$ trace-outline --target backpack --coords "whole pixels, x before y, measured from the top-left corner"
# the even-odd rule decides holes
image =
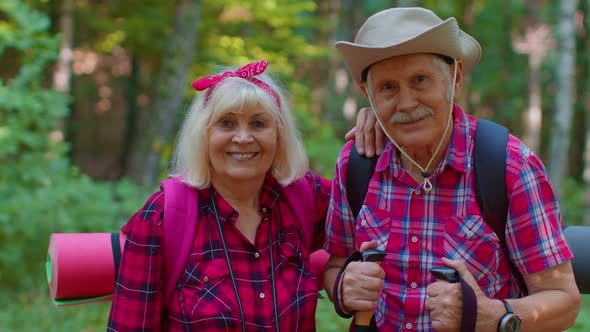
[[[496,185],[500,183],[505,184],[506,156],[506,150],[508,135],[508,130],[504,127],[491,121],[480,119],[476,128],[474,150],[474,167],[476,200],[483,214],[484,220],[500,239],[505,255],[509,258],[507,245],[505,239],[505,226],[508,209],[508,199],[505,185]],[[584,225],[564,225],[564,235],[567,243],[574,255],[571,263],[579,291],[583,294],[590,294],[590,246],[586,245],[590,237],[590,226]],[[358,154],[353,143],[347,170],[347,197],[351,210],[356,219],[364,200],[377,158],[367,158]],[[509,260],[509,264],[521,290],[521,295],[526,295],[527,291],[522,274],[516,268],[513,262]]]
[[[196,223],[198,219],[198,199],[197,190],[183,183],[177,178],[170,178],[161,182],[161,186],[165,193],[164,222],[162,253],[163,268],[162,272],[163,288],[163,304],[169,303],[178,281],[182,275],[191,250],[195,235]],[[314,220],[315,210],[313,191],[304,176],[282,189],[286,200],[295,218],[299,221],[302,238],[307,247],[311,248],[314,230],[306,220]]]
[[[490,121],[479,119],[476,127],[474,150],[474,168],[476,200],[482,212],[484,220],[498,237],[505,254],[509,259],[509,263],[523,296],[528,293],[523,277],[510,259],[508,253],[508,249],[505,238],[505,226],[508,209],[508,199],[505,184],[506,158],[506,150],[509,132],[505,127]],[[359,155],[353,143],[347,167],[347,198],[353,215],[356,220],[364,201],[377,159]]]

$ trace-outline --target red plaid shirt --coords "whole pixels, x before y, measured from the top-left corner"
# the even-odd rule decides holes
[[[517,297],[518,289],[498,238],[491,228],[485,223],[475,197],[473,169],[473,141],[477,120],[456,107],[453,114],[454,126],[451,142],[441,163],[431,174],[432,190],[427,193],[403,168],[393,144],[389,143],[378,161],[368,188],[366,199],[357,219],[353,219],[346,197],[346,174],[351,142],[343,148],[337,162],[330,205],[326,222],[326,251],[337,256],[347,257],[365,241],[376,239],[380,250],[388,250],[382,266],[386,272],[385,286],[375,315],[380,331],[432,331],[429,313],[425,308],[426,287],[435,280],[428,271],[433,267],[442,265],[440,257],[463,260],[485,294],[492,298]],[[509,199],[509,208],[506,226],[506,239],[512,261],[524,275],[549,268],[571,259],[572,255],[564,239],[558,205],[542,164],[538,157],[517,138],[510,136],[508,141],[506,183]]]
[[[163,211],[165,198],[163,191],[156,192],[148,200],[142,210],[135,214],[124,228],[128,234],[110,314],[107,331],[241,331],[240,313],[212,207],[209,190],[199,190],[199,211],[194,244],[183,275],[168,307],[161,304],[162,288],[160,282],[162,264],[159,244],[162,240]],[[239,214],[222,197],[215,193],[215,198],[243,310],[247,331],[274,331],[274,316],[269,247],[269,226],[272,237],[278,311],[281,331],[315,331],[315,314],[317,299],[317,280],[309,265],[309,250],[305,247],[298,224],[282,195],[280,185],[268,175],[260,195],[260,213],[262,220],[258,227],[254,245],[234,226]],[[331,182],[318,176],[307,174],[307,178],[314,191],[316,206],[316,229],[323,229],[323,223],[329,200]],[[325,234],[321,231],[314,233],[314,250],[320,248]]]

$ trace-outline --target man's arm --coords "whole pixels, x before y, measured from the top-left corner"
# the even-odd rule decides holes
[[[570,260],[554,267],[539,272],[524,276],[524,279],[529,291],[530,296],[520,299],[508,300],[515,313],[519,315],[523,320],[521,331],[561,331],[571,327],[575,320],[580,309],[580,294],[576,284]]]
[[[509,299],[508,301],[514,312],[522,318],[523,322],[520,331],[561,331],[570,327],[574,322],[580,307],[580,295],[576,285],[570,261],[524,277],[530,295],[519,299]],[[461,310],[460,283],[451,284],[443,281],[438,281],[428,286],[427,290],[428,298],[425,306],[430,312],[434,327],[438,332],[456,331],[459,327],[461,316]],[[506,311],[501,301],[486,297],[462,261],[443,258],[444,264],[457,270],[461,276],[473,289],[477,298],[477,321],[476,330],[483,332],[496,332],[499,321]]]
[[[377,262],[350,262],[346,267],[340,278],[340,284],[336,290],[339,292],[340,308],[347,312],[366,311],[374,311],[377,306],[379,298],[384,286],[385,272]],[[329,297],[334,302],[335,295],[333,292],[338,273],[345,262],[347,258],[336,256],[331,256],[326,265],[324,277],[324,285]],[[376,240],[375,241],[363,242],[360,247],[361,252],[370,249],[374,249],[377,244]]]

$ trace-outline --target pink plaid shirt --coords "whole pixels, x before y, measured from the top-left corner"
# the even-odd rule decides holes
[[[199,213],[192,252],[168,307],[161,305],[161,248],[164,201],[164,191],[153,193],[142,209],[132,217],[124,228],[128,235],[110,313],[107,331],[241,331],[241,318],[212,207],[211,197],[208,189],[198,191]],[[274,331],[274,316],[269,247],[269,230],[272,240],[280,331],[315,331],[315,312],[317,301],[317,278],[310,268],[309,257],[310,249],[305,247],[299,225],[282,195],[280,185],[271,176],[267,176],[260,198],[260,213],[262,220],[257,230],[255,243],[251,243],[235,226],[239,214],[220,195],[214,194],[243,310],[247,331]],[[316,215],[314,226],[313,250],[320,248],[324,238],[323,223],[329,200],[331,182],[315,175],[309,174],[305,177],[313,189]]]
[[[453,134],[444,158],[431,177],[433,188],[428,193],[404,170],[394,145],[390,142],[379,159],[369,184],[367,197],[355,223],[346,198],[346,178],[348,160],[352,142],[343,147],[337,162],[331,199],[326,222],[326,251],[337,256],[347,257],[365,241],[377,239],[379,249],[386,250],[387,255],[381,266],[386,270],[385,286],[375,316],[380,331],[432,331],[429,314],[425,307],[426,287],[435,280],[429,272],[430,268],[442,265],[441,257],[463,260],[485,294],[492,298],[518,297],[518,286],[510,271],[508,260],[495,233],[484,221],[475,198],[473,164],[473,141],[477,120],[455,105]],[[534,153],[513,135],[508,139],[506,184],[509,198],[509,209],[506,227],[506,239],[512,261],[524,275],[550,268],[574,257],[564,240],[559,208],[542,163]]]

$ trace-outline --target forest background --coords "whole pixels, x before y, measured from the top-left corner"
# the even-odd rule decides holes
[[[109,306],[107,302],[55,309],[50,299],[44,268],[49,237],[52,232],[116,232],[164,178],[179,121],[196,92],[189,85],[193,79],[218,71],[221,66],[239,66],[253,60],[268,59],[270,69],[291,92],[291,101],[314,171],[331,178],[337,153],[362,101],[336,50],[331,45],[337,40],[351,40],[366,17],[387,7],[417,5],[432,9],[442,17],[456,16],[463,30],[475,37],[483,46],[483,57],[470,76],[456,101],[469,113],[499,122],[523,139],[544,161],[559,197],[565,224],[589,223],[590,193],[590,0],[515,0],[509,1],[453,0],[444,1],[276,0],[245,1],[241,0],[103,0],[1,0],[0,5],[0,288],[0,331],[97,331],[105,329]],[[328,299],[321,299],[317,317],[319,331],[345,331],[348,323],[334,315]],[[584,307],[571,331],[590,331],[590,298],[584,296]]]

